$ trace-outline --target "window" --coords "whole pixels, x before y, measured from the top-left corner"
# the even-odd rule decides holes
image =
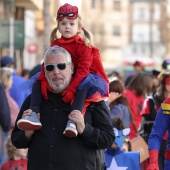
[[[137,54],[137,50],[136,46],[132,46],[132,52],[135,54]]]
[[[114,0],[113,3],[114,10],[120,10],[121,8],[121,4],[120,0]]]
[[[120,31],[120,26],[114,26],[113,29],[113,35],[115,36],[119,36],[121,34]]]
[[[99,34],[103,35],[104,33],[104,25],[102,24],[100,24],[99,30]]]
[[[96,0],[92,0],[91,7],[91,8],[95,8],[95,6]]]
[[[15,19],[20,20],[24,20],[24,8],[18,7],[16,7],[15,18]]]
[[[104,0],[100,0],[100,5],[101,9],[104,9]]]
[[[143,8],[140,8],[139,11],[139,19],[143,20],[145,17],[145,12]]]
[[[144,54],[146,53],[146,50],[144,46],[142,46],[141,49],[141,53]]]
[[[90,29],[93,35],[94,33],[95,35],[95,24],[93,22],[91,25],[91,29]]]

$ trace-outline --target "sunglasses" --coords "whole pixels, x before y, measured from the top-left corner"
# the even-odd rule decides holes
[[[51,64],[45,65],[44,68],[45,68],[47,72],[49,72],[53,71],[56,66],[59,70],[63,70],[67,67],[65,66],[71,64],[71,62],[67,62],[65,63]]]

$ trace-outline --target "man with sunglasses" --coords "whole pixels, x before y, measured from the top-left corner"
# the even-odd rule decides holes
[[[48,99],[43,98],[40,110],[40,120],[43,125],[42,128],[37,131],[27,131],[20,130],[16,124],[11,137],[14,145],[18,148],[28,148],[28,170],[36,170],[38,169],[45,170],[49,169],[54,170],[98,170],[102,168],[95,168],[99,166],[96,160],[100,149],[104,149],[110,147],[114,139],[111,121],[107,107],[103,101],[92,103],[87,109],[85,116],[83,116],[79,110],[73,110],[70,115],[71,103],[65,103],[62,99],[62,94],[70,83],[72,76],[74,67],[72,63],[70,54],[64,48],[57,46],[53,46],[46,51],[44,57],[44,68],[46,78],[49,86],[48,95]],[[77,125],[78,136],[75,138],[69,138],[63,135],[63,131],[68,120],[69,119],[75,121]],[[31,111],[29,108],[31,96],[29,96],[24,102],[18,116],[17,121],[30,115]]]

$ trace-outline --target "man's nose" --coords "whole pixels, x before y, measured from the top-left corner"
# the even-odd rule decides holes
[[[57,74],[59,73],[59,71],[58,67],[54,67],[54,73]]]

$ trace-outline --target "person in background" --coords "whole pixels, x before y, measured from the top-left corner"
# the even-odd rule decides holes
[[[105,152],[111,152],[109,151],[114,152],[111,154],[115,155],[120,153],[124,153],[123,152],[121,149],[124,139],[124,137],[128,136],[130,132],[130,129],[129,128],[125,128],[124,124],[123,123],[123,122],[120,117],[116,117],[112,118],[112,120],[113,130],[116,138],[113,142],[111,148],[107,148]]]
[[[22,77],[18,75],[17,74],[14,70],[15,62],[14,58],[13,58],[9,56],[2,56],[2,58],[0,60],[0,67],[8,67],[12,69],[12,72],[13,82],[12,86],[9,91],[12,98],[15,100],[19,107],[20,108],[23,102],[28,95],[29,95],[27,91],[24,91],[20,90],[20,85],[25,82],[25,79]]]
[[[25,80],[28,80],[29,79],[30,71],[29,69],[23,69],[21,75]]]
[[[130,108],[129,103],[127,99],[123,94],[124,88],[123,84],[120,79],[116,77],[112,77],[112,78],[109,84],[109,96],[107,100],[106,101],[106,105],[109,107],[110,111],[110,116],[113,120],[114,117],[120,117],[122,119],[123,123],[124,124],[126,128],[128,128],[130,127],[130,123],[134,124],[131,111]]]
[[[57,45],[64,48],[70,52],[75,69],[70,85],[65,90],[63,94],[63,102],[72,102],[71,112],[78,109],[84,116],[86,108],[90,102],[98,102],[103,100],[108,97],[108,86],[109,82],[103,67],[100,56],[99,50],[93,46],[92,36],[88,30],[82,27],[81,18],[78,14],[78,10],[77,6],[73,6],[66,3],[58,9],[56,18],[57,22],[56,28],[52,31],[51,36],[51,46]],[[17,122],[19,128],[25,130],[36,130],[42,127],[42,123],[38,121],[36,112],[38,112],[43,96],[46,100],[48,99],[47,90],[51,90],[48,84],[44,74],[44,69],[50,72],[54,68],[47,65],[45,69],[43,63],[41,72],[37,83],[34,83],[32,91],[34,91],[32,94],[32,98],[30,108],[34,111],[30,118],[22,119]],[[76,123],[73,121],[69,120],[63,133],[66,137],[77,137]],[[61,35],[61,37],[57,37],[57,30]],[[83,34],[84,32],[84,37],[82,37],[81,30]],[[34,116],[36,121],[32,121]],[[59,67],[62,69],[62,66]]]
[[[121,149],[125,152],[133,151],[132,150],[132,148],[130,140],[126,137],[123,142]]]
[[[166,70],[170,70],[170,59],[165,59],[164,61],[163,59],[162,65],[162,69]]]
[[[169,89],[168,82],[166,82],[166,79],[170,77],[170,72],[166,70],[162,70],[158,76],[157,75],[158,84],[159,84],[157,88],[155,90],[152,95],[147,97],[144,102],[141,113],[142,117],[142,121],[140,133],[141,135],[145,140],[148,144],[148,139],[150,134],[155,120],[156,114],[158,111],[161,105],[165,99],[170,97],[170,93]],[[167,138],[167,134],[164,135],[164,136],[160,147],[158,161],[159,159],[159,169],[164,169],[164,156],[166,148]]]
[[[131,131],[129,137],[131,139],[137,136],[138,134],[138,130],[142,121],[142,116],[140,115],[145,97],[146,96],[150,94],[152,90],[152,79],[149,73],[144,72],[140,72],[135,75],[125,88],[124,93],[125,97],[128,99],[130,106],[130,110],[132,111],[132,115],[134,122],[135,128],[131,122],[130,127]],[[137,132],[136,130],[137,128]]]
[[[39,75],[39,74],[41,70],[41,64],[38,64],[32,68],[29,72],[28,78],[25,82],[21,83],[19,87],[21,91],[27,91],[27,94],[31,94],[32,91],[33,81],[35,81],[35,77],[33,76]]]
[[[5,149],[8,157],[8,161],[5,162],[2,166],[0,170],[27,170],[27,157],[28,149],[17,149],[12,143],[10,135],[5,143]]]
[[[95,170],[98,165],[96,164],[98,150],[110,147],[114,139],[114,136],[112,128],[111,120],[109,116],[109,111],[104,101],[91,103],[87,109],[84,117],[81,112],[77,110],[70,113],[71,107],[70,103],[65,103],[62,99],[62,94],[69,84],[70,84],[74,68],[71,59],[70,53],[62,47],[57,46],[53,46],[48,48],[44,55],[45,76],[52,90],[47,92],[48,94],[48,100],[43,99],[40,110],[40,120],[44,126],[40,129],[35,131],[27,131],[20,130],[16,124],[11,136],[14,146],[18,148],[28,148],[28,170],[45,170],[49,169],[76,170],[84,169]],[[63,131],[68,120],[69,119],[75,121],[77,125],[78,134],[76,138],[69,138],[63,135]],[[30,104],[31,94],[24,102],[18,115],[16,122],[20,119],[28,116],[33,112],[29,108]],[[46,66],[50,66],[52,69],[50,72]]]
[[[130,132],[130,128],[125,128],[123,122],[120,117],[116,117],[112,119],[113,130],[116,138],[115,139],[113,142],[112,146],[104,151],[105,157],[106,166],[108,170],[121,169],[140,170],[139,152],[124,152],[122,149],[122,145],[125,137],[126,139]]]
[[[4,162],[7,161],[7,157],[3,146],[4,146],[4,143],[8,135],[8,133],[10,129],[11,125],[10,124],[11,117],[10,119],[10,110],[6,95],[5,90],[2,84],[0,82],[0,168]]]
[[[166,165],[165,164],[166,160],[165,160],[167,152],[166,151],[167,143],[168,127],[166,133],[162,134],[163,133],[165,129],[164,127],[159,127],[160,126],[160,122],[158,121],[163,121],[165,124],[166,127],[166,123],[164,120],[164,114],[166,114],[166,109],[168,114],[168,112],[169,108],[168,108],[169,103],[168,103],[170,96],[170,71],[168,70],[162,70],[158,77],[160,84],[157,89],[153,101],[155,105],[150,107],[150,103],[146,101],[146,107],[144,111],[143,112],[143,116],[145,116],[145,123],[144,130],[145,134],[148,134],[149,139],[148,144],[150,156],[149,159],[150,159],[148,169],[149,170],[152,168],[154,168],[165,169]],[[163,113],[163,116],[161,120],[158,120],[157,115],[159,113],[159,117],[160,119]],[[165,105],[162,103],[167,103],[166,105],[167,107],[162,107]],[[150,123],[146,124],[150,119]],[[158,128],[158,126],[160,130],[155,129]],[[154,162],[153,164],[153,159],[155,159]]]
[[[134,70],[133,70],[131,74],[126,77],[124,81],[124,85],[127,86],[128,84],[133,78],[137,73],[141,72],[145,72],[145,67],[143,62],[137,60],[137,61],[134,62],[133,65]]]
[[[156,70],[152,70],[151,74],[153,83],[153,87],[152,91],[154,94],[156,90],[159,85],[158,75],[160,74],[160,71]]]
[[[36,74],[41,71],[41,64],[38,64],[35,66],[30,70],[29,77],[30,78]]]
[[[145,71],[145,67],[143,62],[142,61],[138,61],[138,60],[134,62],[133,66],[136,73],[135,74],[142,71]]]
[[[10,106],[10,110],[11,124],[10,122],[11,127],[9,133],[11,133],[14,127],[17,116],[19,112],[19,108],[17,104],[14,99],[10,96],[9,89],[11,88],[13,81],[12,74],[12,70],[8,67],[2,67],[4,68],[0,68],[0,83],[2,83],[3,87],[4,87],[8,102],[9,108]]]

